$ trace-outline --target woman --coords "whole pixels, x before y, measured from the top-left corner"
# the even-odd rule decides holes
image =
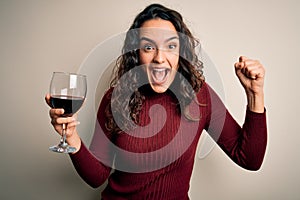
[[[81,140],[76,129],[77,122],[75,117],[62,118],[63,109],[50,109],[52,124],[57,132],[61,134],[62,123],[67,123],[67,142],[72,146],[76,147],[77,152],[70,154],[74,166],[81,177],[92,187],[97,187],[101,185],[108,179],[108,184],[102,194],[102,199],[188,199],[189,183],[192,171],[196,149],[202,130],[205,129],[232,160],[243,168],[250,170],[259,170],[264,157],[267,140],[266,113],[265,114],[263,89],[264,81],[264,67],[257,61],[241,56],[235,66],[236,74],[245,90],[247,97],[247,108],[244,125],[240,127],[232,117],[216,94],[207,84],[202,73],[202,64],[195,54],[196,41],[184,23],[180,14],[159,4],[152,4],[143,10],[135,19],[126,36],[122,54],[118,60],[111,86],[102,99],[97,115],[98,121],[90,148],[89,150]],[[45,99],[49,103],[49,94]]]

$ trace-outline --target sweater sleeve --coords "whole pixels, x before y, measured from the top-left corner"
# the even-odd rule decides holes
[[[228,111],[223,103],[216,93],[208,85],[207,88],[210,96],[208,105],[209,113],[207,122],[209,122],[206,129],[208,132],[221,148],[235,163],[244,168],[250,170],[258,170],[261,166],[264,158],[267,142],[267,131],[266,114],[266,110],[262,113],[256,113],[251,111],[247,109],[243,126],[240,126],[234,119]]]
[[[111,170],[110,167],[108,167],[102,164],[89,150],[85,145],[83,142],[80,149],[77,153],[73,154],[70,154],[70,157],[75,168],[77,172],[84,181],[91,186],[91,187],[96,188],[103,184],[105,182],[109,175]]]
[[[110,101],[110,96],[108,91],[104,96],[100,104],[98,111],[94,134],[89,149],[82,141],[80,150],[74,154],[70,154],[70,157],[75,168],[77,172],[84,181],[92,187],[96,188],[103,184],[106,181],[110,174],[113,161],[114,155],[111,149],[112,142],[111,141],[111,136],[105,127],[105,121],[106,117],[105,114],[105,110],[107,106]]]

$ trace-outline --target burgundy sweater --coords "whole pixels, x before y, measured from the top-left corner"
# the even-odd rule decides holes
[[[202,131],[206,130],[228,156],[241,167],[250,170],[258,170],[263,162],[267,141],[266,113],[256,113],[246,110],[245,122],[242,127],[238,125],[214,91],[205,83],[197,95],[198,103],[194,100],[188,107],[190,115],[194,119],[200,116],[200,120],[191,121],[182,116],[176,108],[176,99],[169,92],[147,95],[140,114],[140,127],[126,133],[113,135],[106,130],[105,125],[106,118],[104,111],[110,101],[112,88],[105,94],[101,102],[98,113],[98,121],[91,145],[89,149],[82,143],[80,150],[75,154],[70,155],[72,162],[78,173],[90,186],[97,187],[101,185],[108,179],[108,185],[102,193],[102,198],[104,199],[157,200],[189,199],[188,194],[190,179],[194,163],[196,148]]]

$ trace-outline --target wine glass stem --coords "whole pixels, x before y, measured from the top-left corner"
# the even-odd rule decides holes
[[[62,134],[60,146],[64,148],[68,146],[67,142],[66,141],[66,124],[62,124]]]

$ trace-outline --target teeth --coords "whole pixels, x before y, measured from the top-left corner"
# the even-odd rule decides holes
[[[153,69],[153,71],[161,72],[166,71],[166,69]]]

